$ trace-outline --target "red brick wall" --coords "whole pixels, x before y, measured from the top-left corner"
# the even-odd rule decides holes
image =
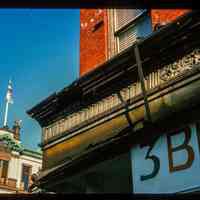
[[[107,19],[106,10],[104,9],[80,9],[80,65],[80,76],[81,76],[97,67],[100,64],[106,61],[107,53]],[[152,9],[151,12],[152,24],[153,28],[157,23],[161,23],[163,22],[168,23],[174,20],[179,16],[184,14],[190,10],[184,9]],[[96,24],[97,24],[102,21],[104,22],[94,31],[94,28]]]
[[[101,64],[101,63],[105,62],[107,53],[107,21],[106,10],[100,9],[81,9],[80,12],[80,65],[80,76],[88,72],[97,67],[97,65]],[[96,25],[101,22],[102,22],[99,27],[95,30],[94,31],[95,25]]]
[[[163,23],[161,22],[168,23],[176,19],[177,17],[182,15],[189,11],[190,10],[184,9],[152,9],[151,11],[152,25],[154,29],[154,26],[158,23]]]

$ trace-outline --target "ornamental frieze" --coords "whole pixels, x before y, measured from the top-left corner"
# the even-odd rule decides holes
[[[195,49],[190,53],[180,59],[175,62],[165,66],[164,67],[161,71],[160,76],[161,80],[165,81],[169,80],[186,71],[190,70],[196,66],[194,65],[200,64],[200,49]]]
[[[46,141],[55,136],[63,133],[88,120],[89,120],[100,114],[101,114],[123,103],[123,101],[126,101],[140,94],[141,94],[141,86],[139,82],[135,82],[130,85],[122,89],[118,93],[114,93],[107,97],[89,106],[84,108],[77,112],[73,113],[62,119],[48,126],[43,129],[43,141]],[[169,80],[186,71],[190,70],[195,67],[200,66],[200,49],[195,49],[190,53],[175,62],[168,65],[165,65],[162,69],[158,70],[156,69],[145,77],[145,85],[147,90],[151,89],[159,85],[164,81]]]

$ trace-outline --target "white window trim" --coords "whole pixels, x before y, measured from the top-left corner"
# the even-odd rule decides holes
[[[145,9],[142,9],[144,10],[137,15],[131,20],[126,24],[117,29],[117,9],[114,9],[114,37],[116,38],[117,52],[118,53],[122,52],[120,50],[119,39],[119,35],[124,32],[128,31],[129,28],[130,30],[130,28],[135,26],[137,23],[135,22],[149,10]]]

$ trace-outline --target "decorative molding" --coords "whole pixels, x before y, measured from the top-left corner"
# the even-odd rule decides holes
[[[127,86],[116,93],[110,94],[110,96],[104,98],[95,103],[88,106],[76,112],[70,114],[62,119],[60,119],[48,126],[43,128],[43,143],[54,137],[62,134],[74,129],[77,125],[83,124],[89,120],[101,115],[103,113],[107,112],[115,107],[120,105],[123,103],[122,100],[126,102],[138,95],[141,94],[141,87],[140,82],[137,81]],[[160,70],[158,66],[152,66],[152,71],[145,76],[145,85],[148,90],[154,88],[164,82],[169,80],[186,71],[190,70],[195,67],[199,67],[200,61],[200,49],[194,49],[194,50],[181,58],[172,63],[168,65],[164,65]],[[120,94],[121,98],[118,98]]]
[[[160,76],[161,80],[166,81],[171,79],[180,74],[184,72],[192,69],[196,65],[200,64],[200,49],[195,49],[190,53],[178,60],[164,67],[161,71]]]
[[[20,154],[27,156],[29,156],[34,158],[41,159],[42,157],[42,153],[40,152],[35,151],[28,149],[23,149],[22,153]]]
[[[6,134],[4,135],[0,135],[0,141],[2,141],[6,147],[12,151],[15,151],[21,153],[23,150],[22,146],[15,141],[10,135]]]

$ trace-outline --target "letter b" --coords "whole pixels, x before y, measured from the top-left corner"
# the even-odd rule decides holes
[[[194,160],[194,152],[192,147],[188,144],[191,138],[191,131],[189,127],[185,127],[187,128],[181,129],[177,132],[171,133],[172,134],[167,134],[167,139],[168,151],[169,165],[169,169],[170,173],[172,173],[176,171],[184,170],[185,169],[190,168]],[[183,150],[184,148],[187,152],[188,157],[185,163],[175,166],[174,167],[173,160],[173,153],[178,151]],[[180,133],[180,132],[184,132],[185,136],[185,140],[184,140],[183,144],[182,144],[178,146],[173,148],[172,145],[171,136]]]

